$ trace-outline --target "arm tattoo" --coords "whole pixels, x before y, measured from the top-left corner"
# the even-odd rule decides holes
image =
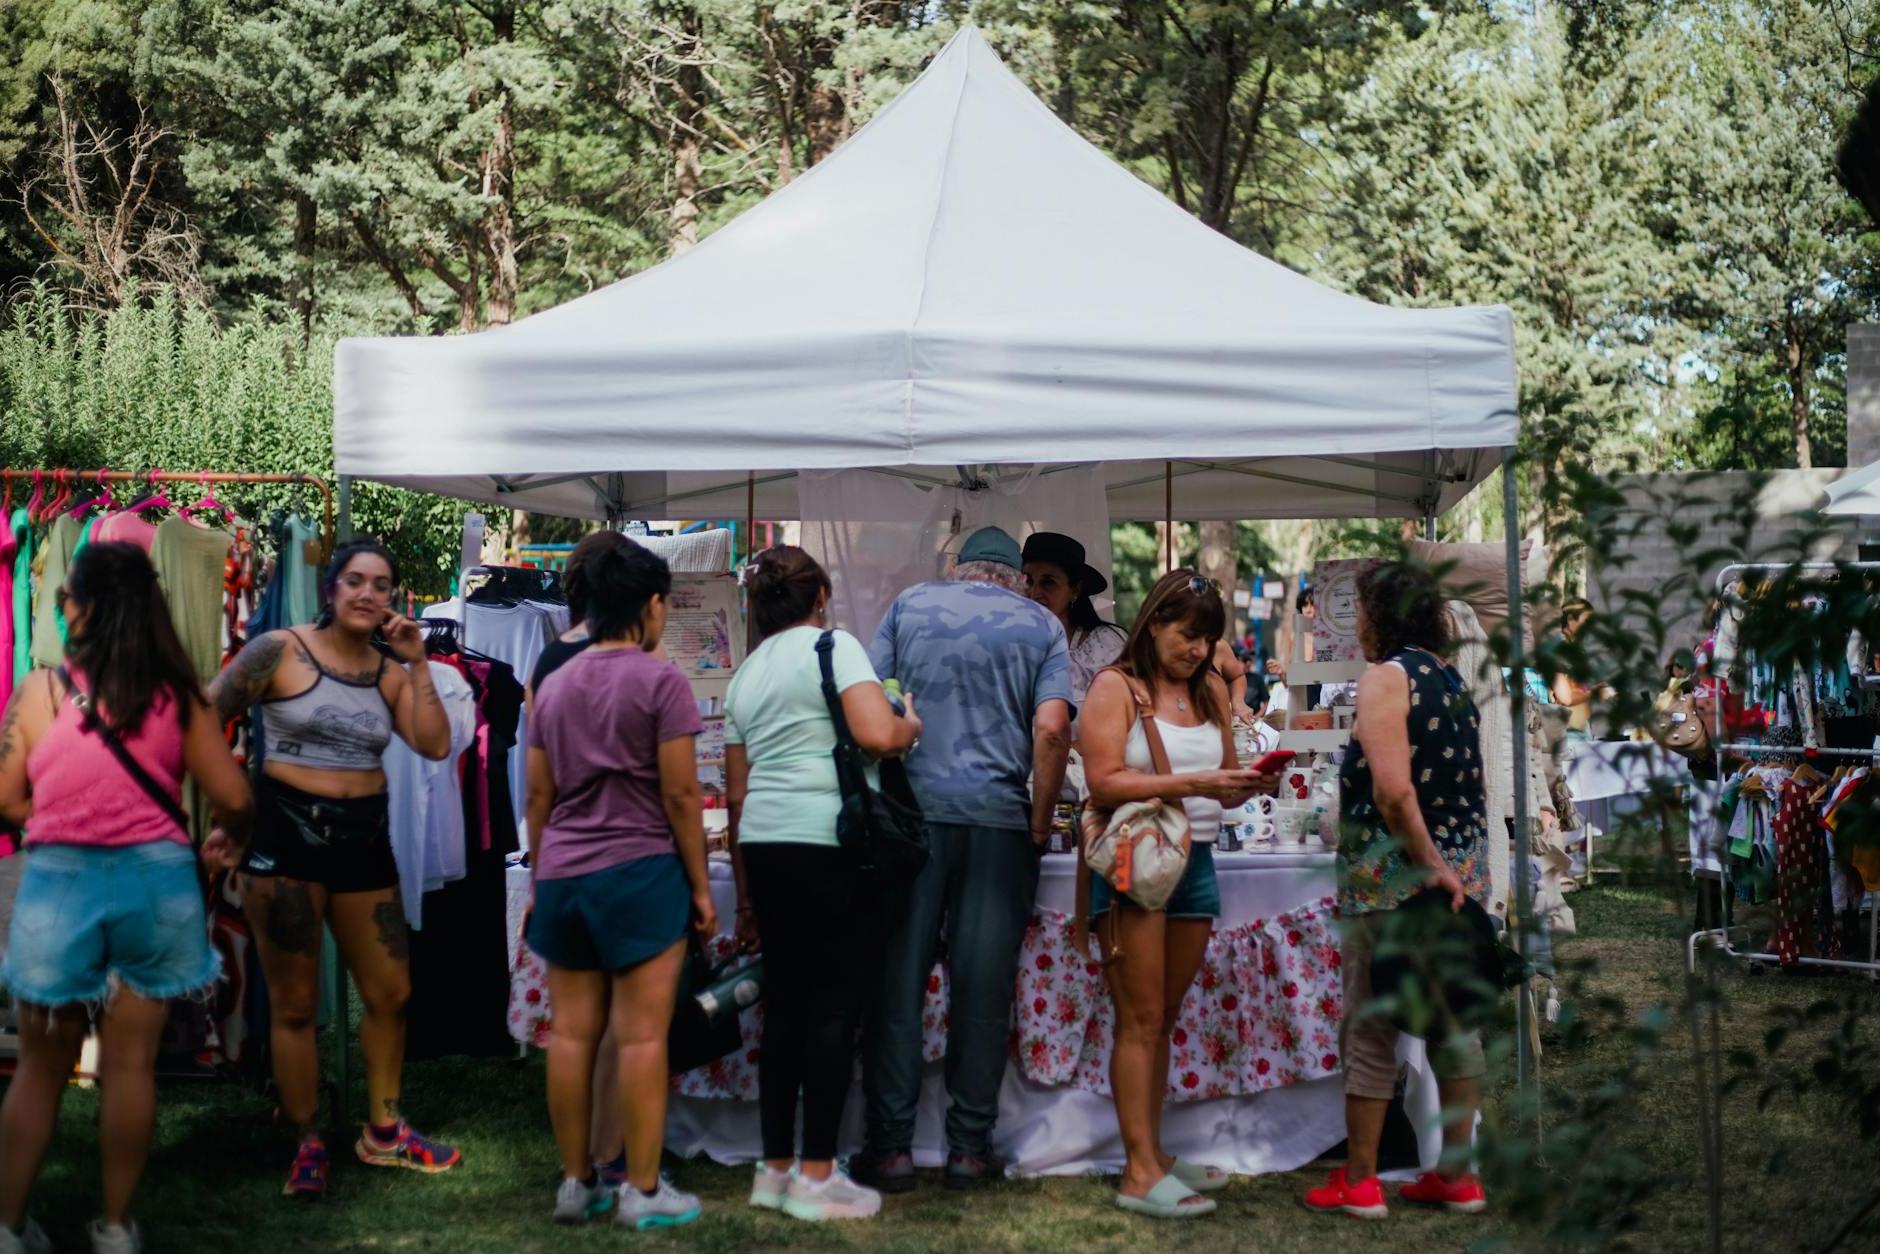
[[[284,650],[283,638],[269,633],[249,643],[230,666],[219,674],[210,686],[209,697],[222,724],[232,721],[265,696],[278,669]]]
[[[383,901],[374,908],[373,918],[377,926],[379,939],[391,958],[404,962],[409,959],[409,935],[407,923],[401,906],[395,901]]]
[[[5,705],[4,716],[0,718],[0,765],[4,765],[11,754],[13,745],[13,736],[18,725],[23,689],[16,688]]]
[[[428,661],[420,666],[415,665],[408,669],[409,682],[413,685],[417,701],[421,705],[442,708],[442,702],[430,672]]]

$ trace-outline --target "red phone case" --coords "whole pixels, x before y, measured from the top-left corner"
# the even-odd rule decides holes
[[[1260,774],[1273,774],[1281,770],[1297,757],[1296,751],[1276,750],[1267,754],[1249,769]]]

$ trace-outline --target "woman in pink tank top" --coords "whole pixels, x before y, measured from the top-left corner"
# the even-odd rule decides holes
[[[93,543],[75,557],[59,595],[69,628],[65,667],[30,673],[15,690],[0,723],[0,819],[25,826],[27,853],[0,978],[22,1004],[19,1066],[0,1111],[0,1248],[44,1248],[44,1235],[26,1220],[25,1204],[56,1122],[59,1103],[92,1021],[99,1023],[104,1214],[91,1232],[96,1248],[139,1248],[127,1211],[146,1160],[155,1111],[154,1061],[170,999],[209,991],[220,964],[208,941],[202,890],[180,800],[184,776],[194,777],[222,824],[202,845],[203,860],[233,868],[247,836],[250,791],[196,682],[149,560],[134,544]]]

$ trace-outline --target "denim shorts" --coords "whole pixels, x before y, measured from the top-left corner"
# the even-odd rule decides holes
[[[220,975],[220,957],[210,945],[194,851],[187,845],[169,840],[110,848],[61,844],[30,844],[13,912],[7,951],[0,963],[0,981],[21,1001],[46,1007],[104,1003],[114,981],[150,999],[166,999],[206,991]]]
[[[620,972],[631,968],[665,951],[684,936],[691,919],[691,893],[677,855],[661,853],[582,875],[537,880],[525,939],[530,949],[547,962],[564,970]]]
[[[1170,919],[1217,919],[1221,913],[1221,896],[1210,843],[1195,842],[1191,847],[1190,857],[1182,878],[1162,912]],[[1091,901],[1089,913],[1092,918],[1107,912],[1113,895],[1110,884],[1093,874],[1091,882]]]

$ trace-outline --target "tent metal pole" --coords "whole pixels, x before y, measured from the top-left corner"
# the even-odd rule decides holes
[[[755,471],[747,472],[745,526],[745,558],[747,562],[755,553]]]
[[[1503,477],[1504,524],[1507,571],[1511,725],[1515,854],[1514,861],[1515,921],[1514,939],[1517,952],[1526,961],[1533,922],[1530,888],[1531,877],[1527,754],[1526,661],[1523,639],[1524,611],[1520,549],[1520,521],[1515,466],[1516,448],[1504,450]],[[1532,1008],[1528,987],[1522,987],[1517,994],[1517,1089],[1524,1098],[1533,1096],[1537,1080],[1531,1046]]]
[[[1166,461],[1164,478],[1165,496],[1165,511],[1164,515],[1165,527],[1165,572],[1172,572],[1175,567],[1174,551],[1175,547],[1172,511],[1173,485],[1173,461]]]
[[[350,1045],[352,1037],[349,983],[345,967],[340,962],[334,935],[330,928],[322,930],[321,963],[324,987],[328,990],[327,1019],[332,1028],[332,1071],[329,1081],[328,1109],[335,1136],[342,1140],[352,1120],[350,1110]],[[343,545],[354,536],[352,507],[353,479],[352,475],[339,475],[338,480],[338,499],[337,541]]]

